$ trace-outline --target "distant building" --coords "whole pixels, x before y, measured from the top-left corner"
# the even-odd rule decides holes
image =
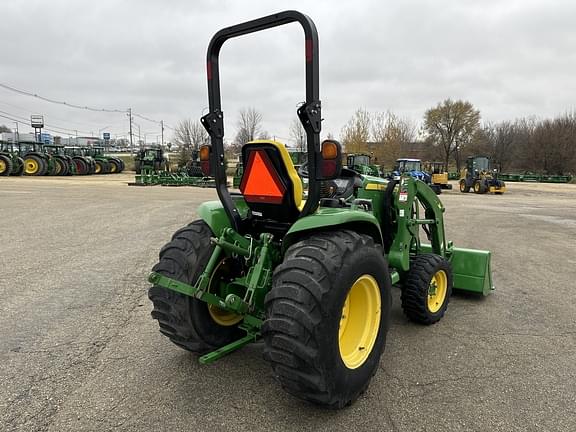
[[[61,145],[70,146],[89,147],[102,145],[102,141],[97,137],[60,137],[59,141]]]

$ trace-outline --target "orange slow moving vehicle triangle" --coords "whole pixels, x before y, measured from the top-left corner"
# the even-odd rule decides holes
[[[264,150],[254,150],[249,154],[248,162],[244,177],[241,182],[240,189],[246,200],[250,202],[259,203],[281,204],[286,191],[286,187],[282,182],[268,156]]]

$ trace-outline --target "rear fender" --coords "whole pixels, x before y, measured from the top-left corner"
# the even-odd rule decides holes
[[[299,219],[295,222],[285,236],[283,242],[282,247],[283,251],[303,237],[317,231],[322,231],[338,229],[350,229],[356,232],[367,235],[373,238],[375,243],[379,244],[383,244],[382,235],[378,221],[374,215],[360,210],[356,210],[333,208],[320,208],[316,213]]]

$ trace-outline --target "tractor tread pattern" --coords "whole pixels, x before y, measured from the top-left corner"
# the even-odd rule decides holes
[[[442,318],[449,302],[452,289],[452,278],[450,265],[445,259],[438,255],[434,254],[421,254],[413,258],[402,290],[401,297],[402,308],[407,317],[414,322],[426,325],[434,324]],[[441,269],[446,272],[448,279],[448,288],[444,305],[434,314],[430,313],[427,306],[429,284],[433,275]]]
[[[317,233],[290,246],[285,255],[283,262],[274,270],[272,290],[265,297],[267,318],[262,327],[262,333],[265,341],[264,358],[271,363],[276,378],[287,392],[299,398],[331,408],[340,408],[349,404],[363,392],[369,384],[369,379],[359,392],[350,396],[350,400],[340,400],[332,394],[331,384],[321,369],[319,341],[326,336],[317,331],[318,325],[327,313],[324,306],[327,301],[326,297],[339,273],[347,255],[352,254],[360,248],[375,248],[372,238],[347,230],[332,232],[323,232]]]
[[[189,302],[193,299],[185,295],[154,285],[149,290],[149,297],[154,306],[151,316],[159,322],[160,332],[166,336],[175,344],[186,350],[198,353],[204,353],[217,348],[205,342],[198,333],[190,322]],[[162,248],[159,254],[160,260],[151,270],[181,281],[188,282],[191,276],[190,271],[194,271],[196,265],[210,248],[210,239],[212,233],[208,225],[201,221],[196,221],[176,231],[172,237],[171,241]]]
[[[4,172],[0,173],[0,176],[8,176],[12,173],[13,169],[13,164],[11,158],[7,156],[1,155],[0,154],[0,159],[4,162],[5,166]]]

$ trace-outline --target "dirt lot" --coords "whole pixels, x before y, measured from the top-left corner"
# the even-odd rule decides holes
[[[213,190],[191,188],[127,187],[128,175],[99,177],[65,178],[0,178],[0,213],[2,217],[0,265],[0,424],[3,431],[102,431],[115,429],[141,431],[267,430],[526,431],[576,431],[576,185],[509,184],[509,193],[502,196],[480,196],[450,191],[441,195],[447,209],[447,233],[457,246],[491,250],[495,293],[484,299],[453,297],[446,317],[438,324],[427,328],[409,323],[401,313],[398,290],[394,292],[392,326],[380,368],[366,394],[353,407],[337,412],[320,411],[285,394],[273,380],[270,368],[261,357],[262,345],[254,344],[212,365],[202,366],[159,334],[156,322],[151,319],[146,278],[160,248],[175,230],[194,219],[198,203],[216,197]]]

